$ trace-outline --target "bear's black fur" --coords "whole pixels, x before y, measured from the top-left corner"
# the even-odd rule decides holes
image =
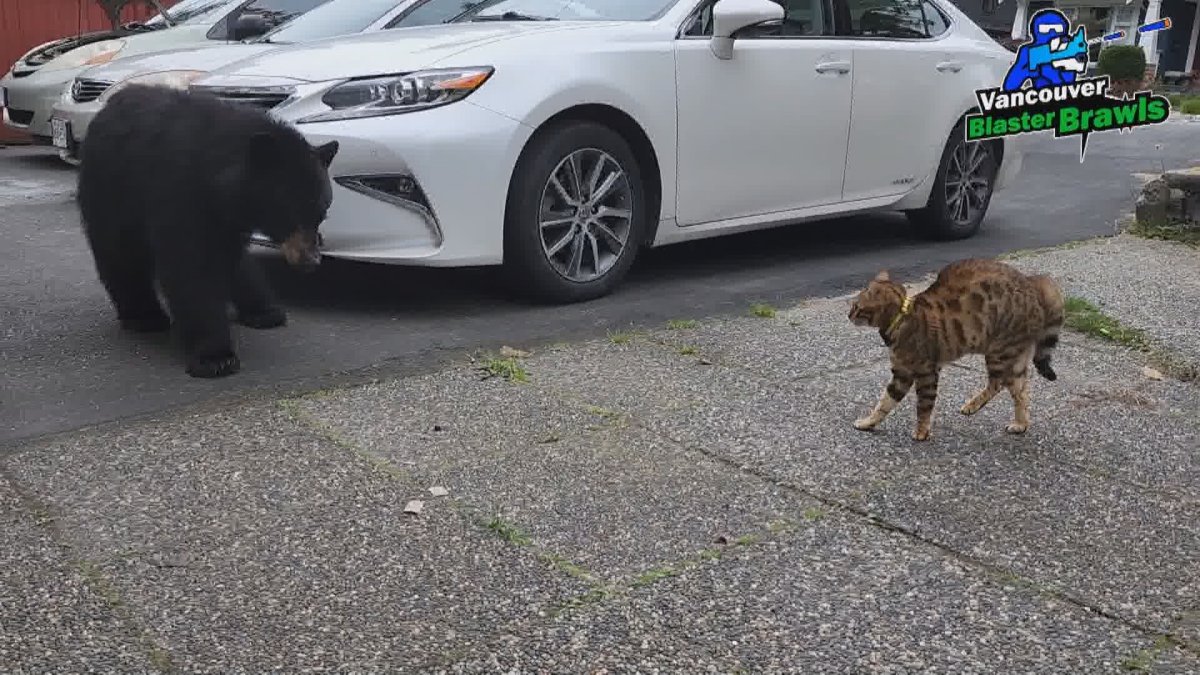
[[[222,377],[241,369],[231,341],[228,308],[233,303],[239,323],[258,329],[285,325],[286,316],[274,301],[261,270],[246,251],[251,233],[257,230],[281,246],[289,263],[308,269],[319,263],[318,230],[333,199],[327,170],[339,147],[336,140],[314,148],[294,129],[258,110],[227,103],[210,96],[158,87],[131,85],[116,93],[92,121],[82,145],[77,199],[98,274],[125,329],[142,332],[166,331],[174,321],[184,345],[187,373],[196,377]],[[171,319],[162,309],[155,288],[156,280],[166,300]]]

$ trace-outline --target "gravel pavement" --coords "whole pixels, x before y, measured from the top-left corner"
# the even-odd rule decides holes
[[[1012,403],[1003,393],[973,418],[956,410],[986,377],[976,359],[945,370],[930,443],[910,441],[915,412],[910,397],[873,433],[856,432],[850,422],[871,407],[888,377],[886,354],[875,333],[850,326],[845,296],[810,300],[763,317],[750,312],[537,348],[510,357],[481,353],[434,372],[280,398],[266,394],[237,403],[209,403],[16,443],[0,456],[0,660],[9,672],[415,672],[1196,673],[1200,664],[1200,385],[1143,374],[1147,356],[1082,335],[1067,334],[1055,360],[1058,382],[1032,382],[1032,428],[1021,438],[1004,434]],[[1199,252],[1180,245],[1120,237],[1020,257],[1015,265],[1054,272],[1066,288],[1200,363],[1194,328]]]

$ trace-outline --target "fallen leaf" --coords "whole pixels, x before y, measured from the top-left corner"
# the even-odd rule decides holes
[[[712,365],[712,362],[709,360],[704,358],[700,358],[697,362],[701,365]]]
[[[530,356],[530,352],[517,349],[507,346],[502,346],[500,350],[501,357],[510,358],[518,358]]]
[[[433,497],[442,497],[446,496],[450,493],[446,488],[438,486],[433,487],[429,487],[429,491]]]
[[[405,513],[409,513],[415,515],[419,514],[423,508],[423,501],[417,500],[411,500],[406,505],[404,511]]]
[[[1153,380],[1163,380],[1164,376],[1162,372],[1148,366],[1143,366],[1142,371],[1143,375],[1147,378]]]

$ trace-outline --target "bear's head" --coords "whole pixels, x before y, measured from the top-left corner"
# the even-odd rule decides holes
[[[318,231],[332,203],[332,189],[328,169],[340,146],[336,140],[313,147],[298,134],[271,130],[257,132],[249,139],[244,204],[248,204],[254,220],[253,227],[279,246],[289,264],[310,271],[320,263],[320,236]]]

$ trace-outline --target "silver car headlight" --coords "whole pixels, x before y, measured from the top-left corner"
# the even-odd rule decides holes
[[[495,71],[491,66],[426,70],[399,75],[354,79],[336,86],[326,92],[320,100],[332,110],[298,119],[297,123],[321,122],[400,114],[438,107],[462,100],[485,83]]]

